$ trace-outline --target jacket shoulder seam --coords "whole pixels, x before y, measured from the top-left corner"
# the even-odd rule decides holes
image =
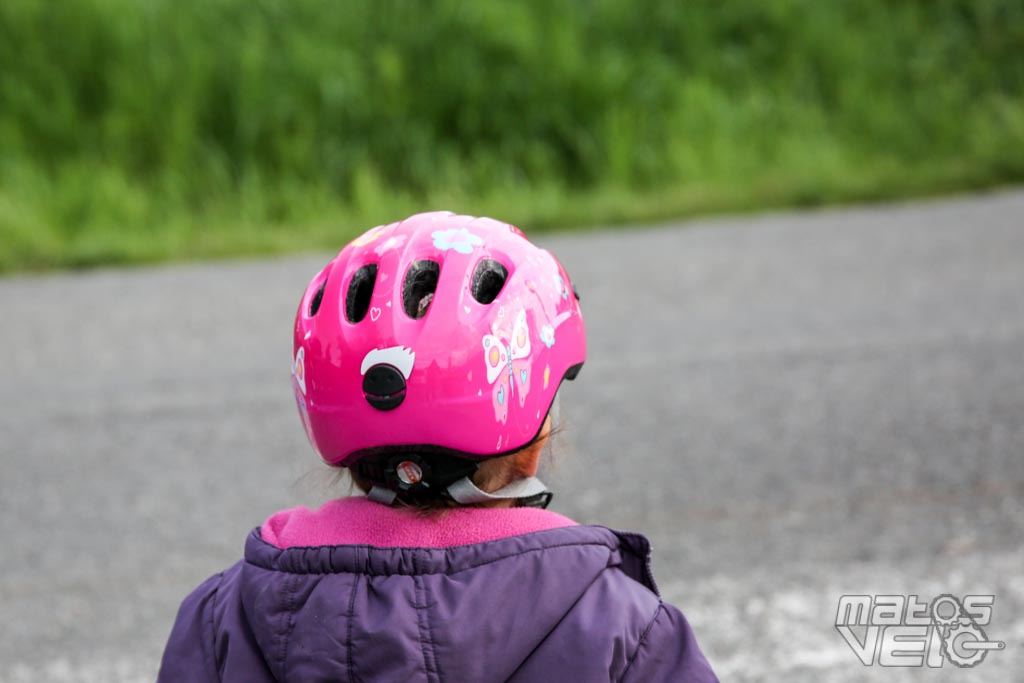
[[[555,632],[573,613],[579,604],[589,593],[593,586],[608,569],[606,568],[593,578],[580,593],[572,604],[565,611],[548,633],[548,635]],[[508,680],[514,680],[520,671],[532,658],[534,654],[541,646],[547,638],[546,637],[538,643],[523,660],[513,673]]]
[[[428,682],[434,680],[440,683],[441,677],[436,654],[436,645],[429,615],[429,590],[423,576],[417,572],[417,576],[413,576],[415,589],[418,632],[418,636],[424,660],[424,668]],[[414,555],[414,565],[416,560]]]
[[[280,663],[280,669],[285,680],[287,680],[287,657],[291,638],[295,625],[295,601],[299,583],[301,582],[301,575],[295,575],[289,583],[286,593],[284,618],[285,620],[285,628],[283,629],[281,651],[279,659]]]
[[[639,655],[645,641],[651,631],[652,631],[656,621],[663,607],[663,602],[659,599],[658,604],[652,617],[639,638],[638,643],[634,651],[621,675],[618,679],[618,683],[622,683],[625,679]]]
[[[355,574],[350,595],[347,615],[347,632],[346,637],[348,678],[351,683],[355,683],[357,679],[355,672],[353,638],[353,623],[355,619],[355,606],[357,590],[360,576]]]
[[[216,635],[217,631],[215,623],[219,592],[225,572],[221,571],[216,576],[216,581],[211,594],[211,602],[208,619],[204,619],[204,624],[208,630],[207,636],[208,636],[211,648],[210,658],[213,664],[213,680],[220,682],[221,663],[218,657],[217,639]]]

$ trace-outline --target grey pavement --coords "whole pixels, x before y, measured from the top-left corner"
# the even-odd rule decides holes
[[[655,572],[666,598],[682,606],[719,675],[729,681],[1022,681],[1024,668],[1024,190],[928,202],[701,220],[681,224],[543,236],[579,284],[590,338],[589,363],[564,393],[565,424],[547,473],[557,492],[554,508],[583,522],[644,531],[654,542]],[[280,259],[5,278],[0,288],[0,529],[0,681],[152,681],[177,605],[190,588],[239,557],[246,532],[280,507],[317,503],[349,490],[316,460],[305,442],[289,390],[290,321],[301,291],[329,254]],[[973,670],[864,668],[833,627],[840,594],[995,594],[989,637],[1007,642]]]

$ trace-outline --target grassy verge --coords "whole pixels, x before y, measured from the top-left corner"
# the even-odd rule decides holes
[[[77,0],[56,5],[31,0],[0,2],[0,271],[335,248],[370,225],[434,207],[494,215],[531,229],[640,221],[702,213],[899,197],[978,188],[1024,180],[1024,7],[1012,0],[849,0],[833,3],[804,0],[664,3],[623,0],[510,2],[342,3],[229,0]]]

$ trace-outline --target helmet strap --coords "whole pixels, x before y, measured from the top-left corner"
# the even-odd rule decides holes
[[[367,496],[372,501],[388,506],[392,505],[397,496],[397,492],[380,486],[373,486]]]
[[[493,492],[486,492],[475,485],[469,477],[465,477],[450,485],[445,492],[455,501],[463,505],[506,500],[518,500],[522,506],[546,508],[550,502],[552,495],[545,484],[535,476],[516,480]]]
[[[514,500],[519,507],[546,508],[553,496],[545,484],[536,477],[518,479],[493,492],[485,492],[471,480],[480,463],[445,454],[394,453],[389,455],[361,460],[355,466],[363,477],[373,483],[367,496],[371,501],[390,506],[400,499],[410,503],[425,502],[442,496],[463,505]]]

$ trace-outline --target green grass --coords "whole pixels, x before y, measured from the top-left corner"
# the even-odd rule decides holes
[[[644,220],[709,212],[897,197],[978,188],[1024,180],[1024,6],[1017,0],[754,0],[669,2],[536,0],[529,2],[315,2],[308,0],[70,0],[60,3],[8,0],[0,3],[0,271],[332,248],[373,224],[434,207],[494,215],[530,229]]]

